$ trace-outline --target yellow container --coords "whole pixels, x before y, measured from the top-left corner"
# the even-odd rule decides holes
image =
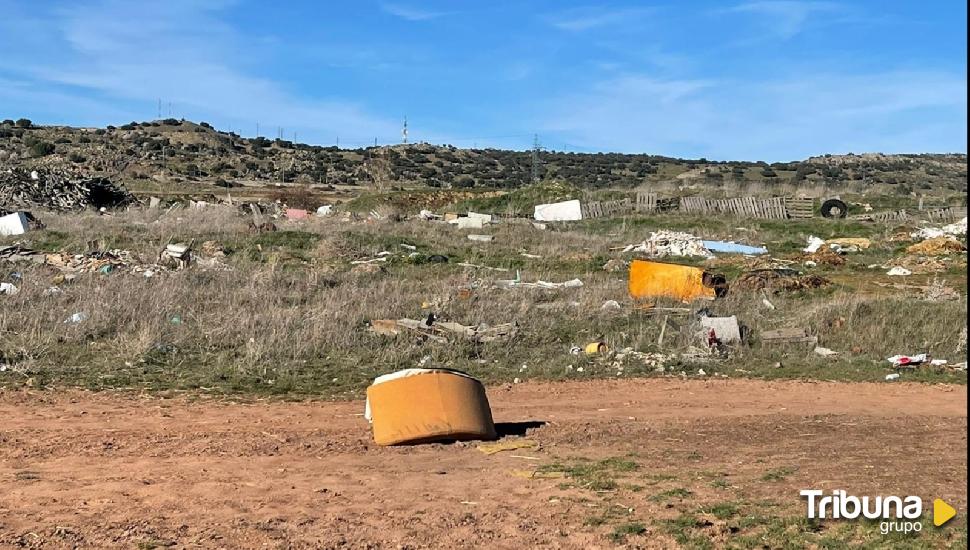
[[[713,299],[715,295],[715,289],[704,285],[704,270],[696,267],[643,260],[633,260],[630,265],[629,280],[629,293],[634,298],[648,298],[662,296],[668,296],[688,302],[698,298],[706,298]]]
[[[444,370],[424,370],[383,381],[377,381],[367,389],[368,406],[375,442],[380,445],[414,444],[445,440],[496,439],[496,432],[484,387],[478,380],[462,373]]]
[[[606,344],[603,342],[593,342],[588,344],[585,348],[585,353],[588,355],[595,355],[601,353],[605,353],[608,349]]]

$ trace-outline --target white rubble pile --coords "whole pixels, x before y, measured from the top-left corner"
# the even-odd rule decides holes
[[[677,256],[700,256],[709,258],[715,256],[704,245],[701,239],[691,234],[684,232],[662,230],[655,232],[651,232],[649,237],[640,244],[631,244],[624,248],[622,252],[642,252],[654,257]]]
[[[967,231],[967,216],[960,221],[937,228],[933,227],[924,227],[910,234],[913,239],[926,240],[946,236],[950,236],[955,237],[961,235],[966,235]]]

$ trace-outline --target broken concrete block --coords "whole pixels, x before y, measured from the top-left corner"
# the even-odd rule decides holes
[[[469,240],[483,242],[490,242],[493,240],[493,236],[489,235],[469,234],[467,237]]]
[[[709,330],[713,330],[717,340],[723,343],[740,343],[742,339],[739,324],[736,316],[731,316],[727,317],[704,317],[700,318],[700,323],[707,334]]]
[[[482,229],[484,225],[483,219],[479,218],[461,217],[449,223],[455,223],[459,229]]]

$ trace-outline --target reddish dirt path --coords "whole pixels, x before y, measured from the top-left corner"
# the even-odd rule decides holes
[[[488,388],[496,422],[546,422],[527,433],[543,447],[485,456],[471,443],[382,449],[371,442],[361,402],[249,403],[84,393],[0,392],[0,547],[129,547],[167,544],[180,547],[349,547],[398,548],[513,547],[592,548],[612,546],[600,530],[582,525],[590,509],[576,489],[563,489],[556,479],[524,479],[511,473],[574,457],[634,456],[642,471],[686,478],[717,470],[738,490],[751,497],[772,496],[799,514],[798,488],[845,489],[861,494],[910,494],[944,498],[966,511],[967,433],[967,394],[965,386],[742,381],[687,381],[654,379],[531,384]],[[643,497],[636,501],[637,513],[647,518],[676,512]],[[794,472],[778,485],[759,482],[767,469],[789,465]],[[636,538],[641,547],[670,547],[675,543],[654,532]],[[714,498],[706,483],[692,485],[696,499]]]

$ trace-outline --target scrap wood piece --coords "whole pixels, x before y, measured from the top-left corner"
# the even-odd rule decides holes
[[[443,334],[457,335],[475,342],[489,342],[514,338],[517,333],[517,325],[513,323],[506,323],[494,326],[483,324],[468,326],[453,322],[433,322],[429,325],[427,321],[404,318],[396,320],[382,319],[371,320],[369,330],[378,334],[397,335],[404,329],[418,332],[434,341],[443,343],[448,341]]]
[[[370,331],[381,334],[398,335],[401,331],[397,321],[389,319],[376,319],[370,321]]]
[[[478,450],[487,455],[492,455],[504,451],[517,450],[521,449],[540,450],[540,445],[538,441],[527,439],[509,439],[493,443],[484,443],[477,446]]]
[[[808,343],[817,344],[817,337],[809,335],[809,331],[804,328],[784,328],[780,329],[761,331],[761,341],[765,343]]]
[[[506,268],[500,268],[481,265],[464,262],[455,264],[459,266],[472,268],[492,270],[492,271],[507,272],[510,270]]]

